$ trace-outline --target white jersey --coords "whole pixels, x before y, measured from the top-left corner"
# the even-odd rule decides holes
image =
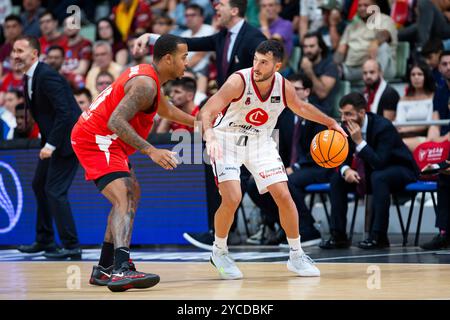
[[[220,135],[225,134],[225,137],[232,135],[236,137],[243,136],[249,136],[245,139],[267,138],[270,137],[277,122],[278,117],[286,106],[285,89],[285,80],[283,76],[277,72],[273,80],[270,93],[264,101],[253,79],[253,68],[248,68],[235,72],[240,75],[245,85],[244,89],[239,98],[236,99],[217,116],[213,127],[215,133]]]

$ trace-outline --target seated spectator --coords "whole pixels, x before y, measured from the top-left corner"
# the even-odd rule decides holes
[[[29,108],[26,109],[24,103],[19,103],[16,107],[16,119],[17,125],[14,131],[12,139],[35,139],[40,138],[39,128],[37,124],[34,120],[32,116],[31,112]]]
[[[449,198],[450,190],[450,167],[445,170],[440,171],[437,181],[438,185],[437,198],[437,207],[436,226],[439,230],[439,232],[432,240],[421,245],[421,248],[425,250],[438,250],[448,248],[450,245],[450,196]],[[436,165],[429,165],[422,169],[424,170],[440,167],[437,163]],[[450,154],[446,163],[446,164],[450,164]]]
[[[22,2],[24,11],[21,13],[21,17],[23,25],[23,34],[26,35],[33,36],[39,38],[41,35],[39,20],[40,15],[45,12],[45,8],[41,7],[41,0],[23,0]]]
[[[114,77],[107,71],[101,71],[98,75],[96,79],[96,89],[99,94],[114,82]]]
[[[11,71],[11,61],[10,57],[13,46],[14,41],[21,35],[23,30],[22,21],[19,16],[15,15],[8,15],[5,19],[3,30],[5,41],[0,47],[0,80],[4,77],[5,74]]]
[[[175,80],[171,83],[170,96],[171,100],[174,105],[183,111],[193,116],[196,116],[200,110],[199,106],[195,105],[194,100],[196,89],[196,82],[191,78],[183,77],[183,78]],[[156,133],[164,133],[173,131],[179,129],[184,129],[193,132],[194,128],[172,122],[166,119],[162,119],[158,126]]]
[[[41,54],[40,61],[44,60],[47,53],[48,48],[52,46],[61,46],[66,52],[68,44],[68,39],[65,34],[61,33],[58,29],[58,21],[55,15],[50,11],[46,11],[39,15],[39,19],[40,27],[42,35],[39,39],[40,44],[41,48]]]
[[[120,75],[124,68],[119,64],[113,61],[113,54],[111,46],[108,42],[103,41],[99,41],[94,44],[93,50],[94,62],[92,67],[88,73],[86,79],[86,87],[91,93],[94,99],[98,96],[99,93],[96,88],[96,81],[98,74],[102,71],[107,71],[113,76],[113,80],[117,79]]]
[[[145,0],[121,0],[119,4],[112,8],[111,21],[113,21],[120,32],[122,37],[122,41],[127,41],[129,36],[136,33],[143,33],[150,32],[150,30],[152,19],[152,13],[150,5]],[[126,63],[120,63],[124,65]]]
[[[160,15],[155,17],[152,28],[153,32],[156,34],[162,35],[166,34],[171,33],[174,27],[174,22],[172,18],[166,14],[162,14]]]
[[[212,5],[213,3],[209,0],[169,0],[169,12],[168,10],[170,16],[174,21],[176,28],[174,31],[175,34],[178,34],[186,29],[186,19],[184,15],[185,11],[187,5],[192,4],[196,4],[203,8],[204,12],[204,16],[206,23],[211,23],[211,20],[215,13]]]
[[[450,107],[449,103],[450,95],[450,51],[443,51],[440,57],[439,64],[439,69],[445,80],[445,82],[437,86],[433,100],[433,120],[450,119]],[[427,139],[430,141],[434,141],[439,142],[449,140],[450,134],[450,124],[441,126],[435,125],[429,127]]]
[[[111,20],[107,18],[103,18],[98,20],[96,24],[96,41],[104,41],[110,44],[111,48],[112,48],[113,60],[117,63],[123,66],[127,65],[128,59],[128,51],[127,46],[115,24]]]
[[[337,0],[323,0],[319,6],[322,11],[322,15],[323,19],[322,26],[317,30],[322,36],[326,45],[334,52],[338,48],[342,34],[343,34],[346,26],[346,24],[342,16],[341,10],[341,6]]]
[[[260,14],[259,18],[261,27],[260,29],[263,34],[269,39],[275,39],[280,40],[284,45],[285,53],[288,58],[291,54],[293,47],[293,35],[294,37],[292,22],[284,19],[279,16],[281,9],[281,0],[260,0]]]
[[[135,41],[140,35],[141,34],[136,34],[138,35],[133,35],[129,37],[129,39],[127,43],[130,60],[126,67],[130,67],[141,64],[147,64],[151,63],[151,59],[147,52],[138,52],[133,53],[133,49]]]
[[[324,111],[329,115],[332,113],[333,106],[332,103],[337,88],[336,84],[339,76],[339,72],[331,57],[328,53],[329,50],[320,34],[317,32],[305,34],[303,41],[303,54],[304,56],[301,62],[301,68],[307,77],[311,79],[313,84],[312,93],[309,100],[313,104],[321,106]]]
[[[441,39],[446,39],[450,38],[450,26],[449,22],[450,14],[450,4],[448,1],[434,0],[417,0],[415,3],[416,22],[404,28],[399,30],[399,41],[407,41],[415,44],[417,51],[420,52],[430,38],[431,35]]]
[[[314,0],[300,0],[300,11],[299,26],[298,28],[300,43],[302,43],[304,35],[308,32],[314,32],[319,30],[322,25],[323,21],[322,13],[319,7],[318,1]]]
[[[179,36],[187,38],[210,36],[216,32],[213,27],[204,23],[203,12],[204,14],[203,8],[196,4],[189,4],[186,8],[185,14],[187,30],[182,32]],[[197,79],[197,89],[206,94],[209,71],[209,65],[211,53],[198,51],[200,52],[188,52],[188,67],[192,69],[196,73]]]
[[[0,106],[3,105],[5,96],[6,93],[14,90],[22,92],[23,90],[23,75],[19,66],[14,60],[11,60],[11,66],[12,70],[7,73],[6,73],[0,86]]]
[[[313,245],[320,243],[321,237],[320,233],[314,226],[314,219],[304,200],[305,194],[304,189],[308,184],[328,182],[333,170],[326,169],[319,166],[313,161],[309,150],[312,139],[319,132],[326,128],[314,122],[299,118],[290,109],[286,108],[279,117],[276,127],[279,131],[279,144],[280,156],[286,169],[289,189],[299,212],[301,241],[302,247]],[[246,241],[253,244],[277,244],[286,240],[284,233],[275,233],[275,223],[280,224],[277,206],[270,194],[259,194],[255,181],[251,179],[248,184],[247,191],[254,203],[260,208],[264,223],[256,234]],[[289,76],[289,81],[294,85],[297,95],[302,101],[308,101],[313,84],[311,80],[304,74]]]
[[[64,63],[62,69],[64,74],[74,73],[85,77],[88,71],[92,61],[92,42],[85,38],[80,35],[80,28],[75,28],[75,18],[73,15],[68,17],[64,21],[64,33],[68,40],[67,49],[65,53],[65,58]]]
[[[89,109],[90,106],[92,102],[92,96],[90,92],[87,88],[82,88],[75,91],[74,92],[74,96],[79,106],[82,111],[83,112]]]
[[[195,95],[194,100],[194,104],[200,106],[204,103],[208,96],[207,96],[205,92],[201,92],[201,91],[197,89]],[[192,79],[196,81],[196,83],[198,83],[196,75],[190,68],[187,68],[184,73],[183,76],[183,77],[187,77]]]
[[[0,107],[0,117],[2,129],[2,135],[0,138],[4,140],[9,140],[13,138],[14,129],[17,125],[15,113],[17,105],[24,102],[24,98],[22,92],[17,90],[13,90],[6,93],[5,96],[3,106]]]
[[[368,238],[357,245],[363,249],[379,249],[391,246],[387,235],[389,219],[390,195],[395,192],[402,191],[407,184],[416,181],[418,177],[418,169],[412,154],[403,142],[397,131],[391,122],[383,117],[367,111],[367,103],[363,95],[359,93],[351,93],[341,98],[340,105],[341,118],[349,135],[349,153],[346,160],[332,176],[330,196],[331,206],[331,237],[319,246],[324,249],[347,248],[351,245],[346,235],[348,200],[348,192],[356,192],[360,197],[371,193],[373,197],[372,206],[372,218],[370,222],[370,230]]]
[[[432,39],[425,44],[422,49],[422,55],[425,59],[425,61],[428,65],[432,71],[433,77],[437,85],[444,85],[445,81],[442,75],[439,71],[439,62],[440,56],[443,51],[443,45],[441,40],[436,38],[437,39]]]
[[[62,69],[65,59],[65,53],[63,48],[59,46],[52,46],[47,49],[47,54],[45,58],[45,62],[62,75],[69,83],[72,89],[77,89],[81,88],[85,86],[85,82],[84,77],[78,74],[71,72],[65,73],[63,67]]]
[[[341,65],[344,79],[352,81],[357,81],[362,79],[362,64],[369,58],[377,60],[380,64],[385,78],[390,79],[395,77],[396,69],[397,30],[394,22],[391,17],[381,13],[376,13],[371,17],[368,7],[376,4],[376,0],[358,0],[358,17],[351,22],[346,28],[334,56],[335,62]],[[375,28],[374,23],[377,22],[381,28]],[[369,17],[374,20],[369,22]]]
[[[428,65],[422,62],[418,62],[413,65],[408,78],[409,80],[406,94],[400,101],[397,106],[397,112],[395,121],[401,123],[406,123],[410,121],[431,121],[433,113],[433,97],[435,89],[435,83]],[[409,150],[413,152],[418,145],[426,141],[427,132],[428,126],[404,126],[398,127],[398,131],[403,138],[404,143],[408,146]]]
[[[397,105],[400,97],[397,91],[384,80],[380,64],[375,59],[368,59],[363,65],[363,79],[365,86],[364,91],[364,95],[367,101],[367,111],[380,115],[391,121],[395,121]]]

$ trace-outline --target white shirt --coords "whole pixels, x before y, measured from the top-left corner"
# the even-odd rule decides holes
[[[39,62],[38,59],[25,73],[28,77],[28,84],[27,82],[28,90],[28,94],[30,100],[32,96],[32,79],[36,69]]]
[[[240,21],[230,29],[227,31],[231,33],[230,39],[230,43],[227,54],[227,61],[229,62],[231,58],[231,54],[233,50],[234,44],[236,40],[237,36],[245,21],[243,18],[241,21]]]
[[[181,33],[180,36],[185,38],[202,37],[213,35],[215,33],[215,29],[211,26],[206,24],[203,24],[197,33],[193,34],[192,30],[187,30]],[[204,69],[209,63],[210,53],[208,53],[192,68],[194,72],[198,72]],[[190,51],[188,54],[188,59],[190,60],[195,53],[195,52]]]

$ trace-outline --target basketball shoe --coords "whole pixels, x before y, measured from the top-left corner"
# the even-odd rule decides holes
[[[228,280],[239,279],[243,278],[243,274],[236,265],[233,259],[229,255],[228,250],[224,249],[220,249],[215,246],[211,255],[210,260],[211,264],[218,270],[220,275],[222,279]]]
[[[111,278],[107,285],[110,290],[114,292],[122,292],[127,290],[133,288],[143,289],[152,287],[159,283],[160,279],[158,275],[154,274],[139,272],[137,271],[133,262],[130,260],[122,263],[121,268],[112,270]]]
[[[314,261],[307,255],[303,252],[290,252],[290,257],[287,263],[287,268],[291,271],[298,274],[299,276],[306,277],[320,277],[320,270],[314,265]]]
[[[106,286],[110,280],[112,271],[113,271],[113,266],[111,266],[107,268],[105,268],[99,265],[95,266],[93,266],[93,268],[89,282],[91,285]]]

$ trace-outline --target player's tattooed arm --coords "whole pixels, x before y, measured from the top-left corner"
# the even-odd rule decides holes
[[[124,89],[125,91],[125,95],[112,114],[108,122],[108,128],[119,136],[123,141],[142,152],[147,149],[153,148],[147,141],[140,136],[130,124],[129,122],[138,112],[146,110],[151,107],[156,96],[156,84],[153,79],[146,77],[135,77],[127,82]]]

